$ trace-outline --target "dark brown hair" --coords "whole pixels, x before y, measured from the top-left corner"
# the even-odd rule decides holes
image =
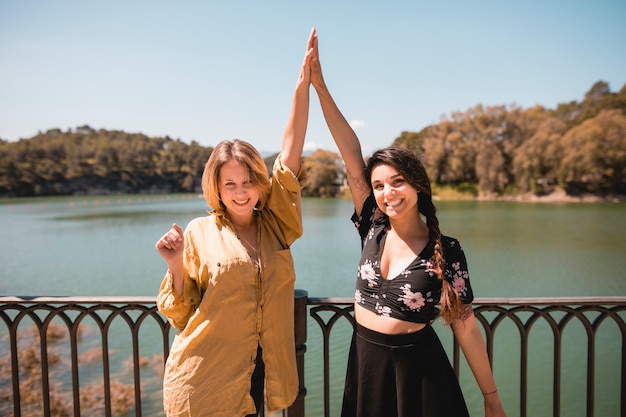
[[[418,190],[418,210],[425,218],[430,240],[434,245],[434,250],[432,258],[433,268],[442,284],[440,303],[441,309],[440,313],[446,323],[450,324],[453,320],[461,317],[461,301],[459,295],[450,283],[444,279],[445,260],[441,243],[441,234],[435,206],[432,199],[432,193],[430,181],[427,175],[425,167],[420,158],[411,150],[407,148],[393,146],[378,150],[368,159],[365,170],[365,176],[370,182],[372,170],[378,165],[383,164],[395,168],[407,181],[410,185]]]

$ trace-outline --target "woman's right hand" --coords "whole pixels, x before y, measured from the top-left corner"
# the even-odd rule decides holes
[[[174,223],[168,232],[166,233],[156,242],[155,247],[158,252],[163,258],[167,262],[168,266],[181,265],[184,246],[184,236],[182,228],[178,225]]]
[[[318,39],[316,31],[312,40],[312,52],[310,60],[310,73],[311,83],[317,91],[326,87],[322,73],[321,66],[319,59],[319,54]]]

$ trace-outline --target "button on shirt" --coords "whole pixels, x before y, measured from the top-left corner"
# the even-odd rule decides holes
[[[290,407],[299,392],[295,353],[293,313],[295,272],[289,245],[302,235],[301,207],[301,184],[304,179],[304,168],[296,175],[280,163],[280,155],[274,164],[269,197],[264,207],[257,212],[259,261],[258,265],[252,260],[239,240],[231,223],[218,210],[191,221],[185,229],[184,268],[184,296],[175,299],[172,278],[168,271],[161,285],[157,301],[158,309],[179,332],[175,337],[166,363],[163,388],[164,408],[168,416],[193,416],[232,417],[255,413],[255,406],[249,391],[258,345],[262,347],[265,366],[266,407],[271,411]]]

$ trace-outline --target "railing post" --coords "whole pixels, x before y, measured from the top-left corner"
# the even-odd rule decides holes
[[[299,380],[299,391],[298,396],[294,403],[283,413],[283,416],[290,417],[305,417],[305,401],[306,391],[304,375],[304,361],[306,349],[307,331],[307,313],[308,291],[296,289],[294,303],[294,320],[295,340],[297,368]]]

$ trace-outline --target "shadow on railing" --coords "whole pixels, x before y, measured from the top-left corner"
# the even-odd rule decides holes
[[[154,297],[134,297],[0,297],[0,318],[4,325],[0,329],[0,415],[12,416],[49,415],[162,416],[161,391],[164,358],[168,355],[173,332],[165,319],[157,311]],[[577,378],[584,382],[583,394],[577,400],[587,417],[626,416],[626,297],[576,297],[572,298],[477,298],[474,310],[478,321],[482,326],[490,358],[509,416],[550,415],[557,417],[570,415],[564,406],[564,390],[571,391],[570,381]],[[338,323],[345,328],[353,325],[351,298],[308,298],[305,291],[297,290],[295,307],[296,347],[301,386],[299,398],[283,415],[291,417],[305,417],[305,351],[308,368],[322,373],[321,382],[308,386],[308,395],[320,397],[321,405],[307,408],[315,409],[314,415],[332,415],[331,380],[332,361],[331,332]],[[450,353],[455,370],[461,380],[470,379],[467,365],[461,358],[458,345],[452,336],[439,331]],[[517,353],[520,359],[513,359],[514,365],[501,366],[502,360]],[[321,343],[321,352],[306,351],[314,341]],[[314,321],[322,331],[307,340],[307,330],[315,331]],[[342,344],[349,343],[349,332],[342,332]],[[505,378],[516,382],[504,387],[499,380]],[[608,383],[612,388],[609,393],[604,388]],[[463,384],[467,396],[472,392]],[[307,311],[314,320],[307,320]]]

